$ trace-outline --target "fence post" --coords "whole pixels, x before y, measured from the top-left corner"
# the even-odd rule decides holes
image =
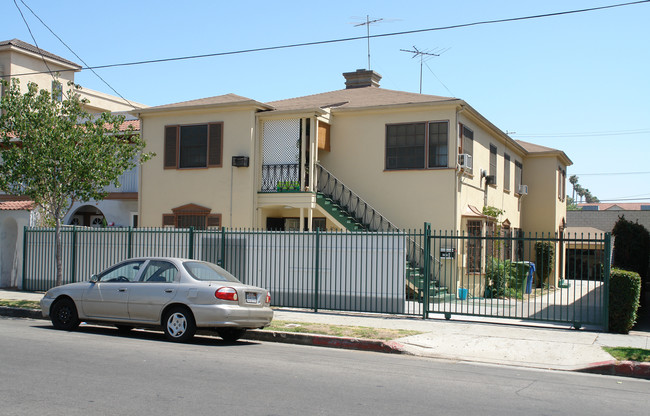
[[[132,258],[132,233],[133,231],[131,226],[128,227],[127,242],[127,257],[128,259]]]
[[[315,269],[314,276],[315,280],[314,285],[314,312],[318,312],[319,302],[318,303],[319,297],[319,280],[320,258],[320,235],[319,230],[317,227],[315,237],[316,237],[315,246],[315,263],[314,265]]]
[[[424,280],[425,288],[424,286],[423,309],[423,319],[427,319],[429,311],[429,303],[430,269],[431,247],[431,223],[425,222],[424,225],[424,240],[423,244],[424,258]]]
[[[22,290],[28,290],[26,287],[26,274],[27,246],[28,248],[27,237],[28,233],[27,231],[28,227],[24,225],[23,232],[23,242],[22,265],[22,287],[21,285]]]
[[[604,282],[603,317],[603,321],[604,331],[608,333],[609,327],[609,286],[610,280],[611,258],[612,249],[611,242],[611,233],[607,232],[609,233],[605,233],[604,268]]]
[[[225,269],[226,267],[226,260],[225,262],[226,254],[226,238],[225,227],[221,227],[221,256],[220,263],[219,265]]]
[[[195,258],[194,257],[194,227],[189,227],[189,233],[188,240],[189,238],[188,257],[191,259]]]
[[[76,226],[73,225],[72,233],[71,256],[71,283],[76,282],[76,255],[77,237],[77,233]]]

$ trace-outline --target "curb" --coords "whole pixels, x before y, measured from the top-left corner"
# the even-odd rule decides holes
[[[273,342],[288,343],[302,345],[365,351],[400,354],[408,354],[402,344],[392,341],[384,341],[321,335],[273,331],[251,330],[244,335],[243,339]]]
[[[4,316],[20,318],[44,319],[41,310],[37,309],[33,309],[21,308],[12,307],[0,306],[0,316]]]
[[[646,379],[650,380],[650,362],[619,361],[615,360],[593,363],[586,367],[574,371],[597,374],[631,377]]]

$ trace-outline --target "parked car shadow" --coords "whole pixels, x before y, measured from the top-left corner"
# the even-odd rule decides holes
[[[135,329],[127,331],[121,330],[114,326],[110,326],[95,324],[88,324],[82,323],[74,332],[99,335],[108,337],[137,339],[139,340],[159,342],[171,342],[166,339],[164,333],[160,331],[145,329]],[[233,342],[226,342],[216,335],[216,332],[213,336],[210,331],[204,330],[199,330],[195,336],[189,341],[184,344],[219,347],[245,346],[262,344],[260,342],[248,340],[240,340]],[[61,331],[56,329],[50,325],[34,325],[34,327],[49,330],[65,333],[65,331]]]

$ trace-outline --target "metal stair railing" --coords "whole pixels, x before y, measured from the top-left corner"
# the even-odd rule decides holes
[[[370,231],[375,231],[404,232],[396,226],[365,201],[356,193],[343,184],[339,179],[321,165],[316,163],[317,183],[316,187],[318,192],[329,198],[344,209],[366,228]],[[409,237],[407,244],[407,259],[410,264],[424,270],[425,257],[424,249],[413,237]],[[430,265],[429,270],[434,270],[433,266],[438,265],[439,269],[443,263],[432,254],[429,259]]]
[[[346,186],[336,177],[330,172],[320,165],[316,163],[317,179],[317,191],[329,198],[343,208],[357,221],[370,231],[402,231],[382,215],[378,211],[365,201],[357,194]]]

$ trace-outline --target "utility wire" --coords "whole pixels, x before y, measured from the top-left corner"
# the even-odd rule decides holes
[[[130,106],[135,109],[136,107],[118,92],[103,78],[91,67],[54,32],[23,0],[21,0],[21,3],[46,27],[70,52],[74,54],[76,58],[80,60],[89,69],[107,86],[117,95],[121,98]]]
[[[650,0],[641,0],[632,2],[566,11],[527,16],[519,17],[490,20],[431,28],[371,35],[310,42],[306,42],[276,46],[264,47],[196,55],[191,55],[178,57],[147,60],[92,66],[83,68],[81,70],[92,69],[100,69],[129,66],[205,58],[268,51],[301,47],[339,43],[374,38],[398,36],[411,34],[455,29],[483,25],[536,19],[588,12],[635,5],[646,3],[650,3]],[[45,72],[30,72],[32,73],[17,74],[14,76],[31,75]]]
[[[34,35],[22,11],[15,0],[14,1],[14,3],[20,14],[22,18],[22,19],[26,26],[34,43],[38,50],[42,60],[48,70],[48,71],[44,73],[49,73],[52,77],[55,82],[57,80],[56,79],[53,72],[50,68],[43,55],[40,47],[39,47]],[[35,72],[38,73],[43,73],[41,72]]]
[[[639,175],[650,174],[650,171],[646,172],[622,172],[602,173],[588,173],[574,174],[577,176],[590,176],[621,175]]]

